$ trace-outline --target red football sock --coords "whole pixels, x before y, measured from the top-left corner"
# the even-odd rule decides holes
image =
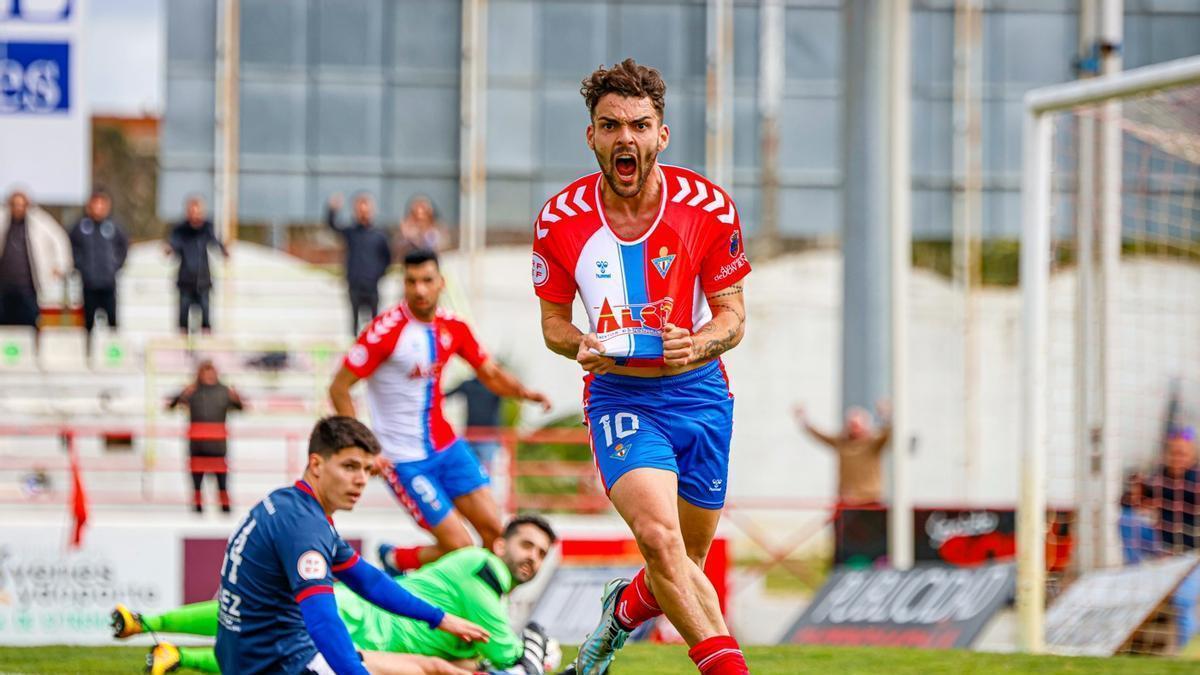
[[[642,568],[635,576],[630,584],[626,586],[618,600],[615,613],[619,623],[628,630],[632,631],[644,622],[662,614],[662,610],[646,583],[646,569]]]
[[[194,490],[193,495],[193,505],[199,508],[202,504],[202,490]]]
[[[420,568],[422,564],[419,559],[419,552],[422,547],[402,548],[397,547],[393,551],[393,564],[397,569],[404,570],[410,570]]]
[[[689,656],[697,666],[701,675],[749,675],[750,671],[740,648],[736,640],[730,636],[722,636],[711,637],[700,642],[689,650]]]

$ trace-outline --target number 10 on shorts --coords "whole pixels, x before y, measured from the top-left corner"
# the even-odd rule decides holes
[[[637,415],[626,412],[620,412],[612,416],[607,414],[599,418],[598,422],[604,433],[606,446],[612,447],[615,439],[623,439],[636,433],[639,427],[639,421]]]

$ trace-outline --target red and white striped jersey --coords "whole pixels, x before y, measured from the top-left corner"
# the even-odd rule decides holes
[[[431,323],[420,322],[402,303],[376,317],[359,337],[344,359],[344,366],[356,376],[367,381],[367,397],[373,429],[381,445],[384,457],[393,462],[420,461],[449,447],[458,437],[443,416],[441,378],[444,366],[453,354],[458,354],[477,370],[489,357],[478,343],[467,324],[449,312],[439,309]]]
[[[607,224],[600,194],[602,174],[598,172],[579,179],[545,203],[535,223],[532,270],[534,288],[538,296],[553,303],[571,303],[577,291],[586,310],[591,327],[618,365],[653,366],[662,364],[661,327],[667,322],[694,331],[712,319],[706,295],[730,286],[749,273],[738,214],[732,199],[720,188],[692,170],[668,165],[659,165],[663,188],[658,216],[647,232],[633,242],[620,239]]]

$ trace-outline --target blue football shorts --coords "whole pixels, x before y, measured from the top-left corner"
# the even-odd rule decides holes
[[[453,500],[488,485],[490,480],[486,471],[480,464],[468,444],[463,439],[456,439],[451,445],[427,458],[415,461],[393,463],[391,471],[386,472],[384,477],[397,499],[410,513],[419,526],[430,529],[440,524],[454,507]]]
[[[726,493],[734,401],[721,362],[715,361],[695,370],[677,375],[655,378],[642,378],[610,374],[591,376],[585,379],[584,409],[596,465],[607,491],[628,471],[644,467],[664,469],[678,474],[680,496],[690,504],[707,509],[723,508]]]

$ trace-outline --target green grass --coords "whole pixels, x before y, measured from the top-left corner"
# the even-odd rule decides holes
[[[798,673],[864,673],[961,675],[975,673],[1075,673],[1091,675],[1110,673],[1124,675],[1186,673],[1197,673],[1196,661],[1147,657],[1123,657],[1108,659],[1045,657],[1018,655],[979,654],[963,651],[933,651],[875,648],[781,647],[752,647],[746,650],[755,675],[794,675]],[[139,672],[146,649],[131,647],[39,647],[35,648],[0,648],[0,673],[52,673],[125,674]],[[683,648],[631,643],[624,649],[612,668],[613,675],[652,673],[656,675],[694,675],[696,671]],[[567,648],[564,656],[571,659],[575,650]]]

